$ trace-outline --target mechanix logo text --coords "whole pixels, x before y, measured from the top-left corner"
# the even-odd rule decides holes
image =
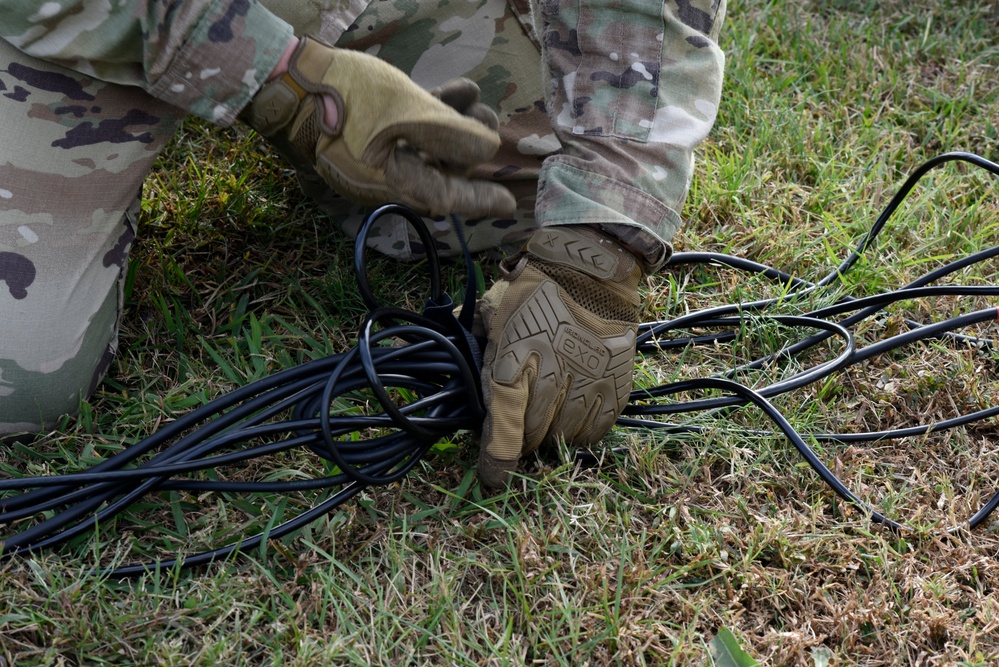
[[[555,349],[575,369],[591,377],[602,377],[607,366],[609,358],[609,354],[605,345],[597,338],[580,329],[568,324],[562,324],[556,332]]]

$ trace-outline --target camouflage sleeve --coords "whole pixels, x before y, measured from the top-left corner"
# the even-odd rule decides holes
[[[177,3],[158,0],[122,0],[114,3],[89,0],[0,0],[0,36],[24,53],[104,81],[140,87],[158,99],[221,125],[229,125],[272,71],[292,36],[292,28],[254,0],[186,0]]]
[[[693,172],[693,148],[706,137],[716,118],[720,96],[724,57],[716,42],[725,11],[725,0],[581,0],[538,0],[534,10],[535,28],[541,41],[548,114],[564,151],[547,159],[540,175],[536,213],[541,225],[591,223],[612,232],[646,260],[647,269],[654,270],[669,251],[669,243],[681,225],[680,215]]]

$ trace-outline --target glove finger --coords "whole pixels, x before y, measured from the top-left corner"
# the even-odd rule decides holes
[[[393,126],[391,134],[379,138],[375,143],[387,148],[394,147],[401,140],[414,149],[427,155],[430,161],[456,165],[474,166],[488,161],[495,155],[500,146],[501,141],[498,134],[478,120],[460,115],[455,112],[443,117]]]
[[[524,446],[523,437],[524,419],[528,398],[527,380],[523,376],[519,381],[511,385],[500,384],[487,380],[490,389],[487,393],[487,416],[480,445],[479,468],[480,479],[489,487],[501,487],[507,483],[509,472],[515,469]]]
[[[476,301],[470,333],[475,337],[485,339],[490,331],[492,320],[506,290],[510,283],[505,280],[500,280]],[[461,308],[455,310],[455,317],[459,316]]]
[[[446,208],[441,208],[442,212],[455,213],[469,219],[484,218],[510,218],[516,213],[516,201],[511,192],[501,185],[487,181],[474,179],[471,180],[454,176],[444,176],[447,183],[446,189],[448,193]]]
[[[488,106],[482,103],[476,103],[468,107],[463,111],[464,115],[475,119],[488,127],[492,130],[498,130],[498,117],[495,111]]]
[[[480,90],[477,84],[466,78],[452,79],[441,86],[428,91],[434,96],[466,117],[473,118],[493,130],[498,129],[498,117],[494,110],[487,105],[480,102]]]
[[[428,91],[443,102],[460,113],[464,114],[466,109],[479,102],[480,90],[477,84],[466,78],[457,78],[448,81],[443,84]]]
[[[604,398],[602,394],[595,396],[585,396],[576,391],[568,392],[560,415],[550,428],[552,433],[561,435],[568,444],[590,445],[600,441],[612,428],[620,409],[615,412],[604,405]]]
[[[481,449],[479,454],[478,469],[478,475],[483,485],[490,488],[497,489],[502,488],[508,484],[510,475],[516,468],[517,464],[517,460],[510,461],[498,460],[491,456],[485,449]]]
[[[415,151],[398,149],[389,160],[386,171],[387,181],[395,186],[399,192],[433,215],[455,213],[469,218],[490,217],[509,217],[516,211],[516,200],[508,190],[499,184],[481,180],[472,180],[459,175],[446,173],[428,164]]]

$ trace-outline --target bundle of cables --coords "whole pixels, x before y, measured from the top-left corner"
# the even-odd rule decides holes
[[[120,567],[108,572],[115,576],[137,575],[157,569],[206,564],[286,535],[333,511],[368,487],[400,481],[439,441],[463,430],[479,430],[484,416],[479,382],[480,342],[469,333],[476,294],[474,264],[466,251],[468,283],[460,316],[455,317],[453,300],[443,291],[435,244],[418,215],[396,204],[374,210],[358,234],[354,257],[359,290],[369,311],[360,329],[357,346],[346,352],[276,373],[204,405],[85,471],[51,476],[0,479],[0,524],[18,529],[2,537],[2,558],[21,556],[56,547],[105,524],[152,492],[285,494],[321,490],[320,501],[291,519],[271,522],[263,532],[202,553]],[[660,429],[676,433],[698,432],[699,426],[661,422],[660,416],[704,410],[719,418],[744,405],[758,406],[839,496],[863,509],[871,520],[901,531],[903,526],[867,505],[835,476],[769,399],[916,340],[952,336],[981,346],[992,343],[953,333],[957,329],[998,319],[995,307],[924,325],[907,320],[907,331],[859,349],[851,328],[897,301],[944,295],[999,296],[999,286],[930,286],[933,282],[973,264],[999,255],[999,245],[939,268],[896,291],[866,298],[842,298],[831,306],[798,315],[770,314],[775,305],[801,301],[835,283],[868,249],[915,184],[933,167],[960,160],[999,176],[999,165],[969,153],[948,153],[927,161],[911,174],[848,258],[815,283],[754,262],[716,253],[675,253],[669,265],[715,264],[762,276],[784,286],[782,297],[702,310],[671,320],[642,324],[639,331],[638,354],[653,355],[694,345],[714,345],[735,339],[733,332],[671,338],[669,332],[740,327],[756,319],[819,332],[719,376],[635,390],[618,424],[622,427]],[[368,285],[365,258],[367,238],[377,219],[388,214],[400,214],[417,230],[427,253],[432,292],[422,313],[381,306]],[[198,473],[305,448],[324,460],[327,474],[281,481],[229,481]],[[731,379],[745,372],[804,352],[834,337],[841,341],[836,356],[763,388],[751,389]],[[941,422],[892,431],[851,434],[807,434],[809,441],[848,443],[920,436],[999,415],[998,406]],[[999,505],[999,491],[965,523],[950,531],[974,528]],[[690,401],[664,400],[676,394],[718,389],[726,395]],[[375,408],[357,409],[359,393]]]

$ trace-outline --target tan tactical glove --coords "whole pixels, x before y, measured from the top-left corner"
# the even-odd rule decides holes
[[[460,80],[441,88],[436,96],[418,86],[400,70],[365,53],[333,48],[311,38],[303,38],[291,59],[288,72],[265,84],[242,114],[243,120],[274,144],[298,169],[315,170],[331,188],[346,198],[365,204],[402,203],[425,215],[457,213],[468,217],[509,216],[515,209],[515,199],[505,188],[493,183],[465,178],[471,168],[490,159],[500,147],[494,114],[478,101],[478,88],[472,81]],[[334,99],[339,116],[335,127],[327,126],[324,117],[322,96]]]
[[[545,227],[534,234],[521,253],[503,261],[504,277],[482,297],[477,308],[488,336],[482,375],[483,391],[488,414],[483,429],[479,462],[479,477],[487,486],[503,486],[520,457],[561,436],[570,444],[587,445],[597,442],[608,432],[626,404],[631,389],[640,301],[637,287],[643,271],[634,256],[611,237],[586,226]]]

